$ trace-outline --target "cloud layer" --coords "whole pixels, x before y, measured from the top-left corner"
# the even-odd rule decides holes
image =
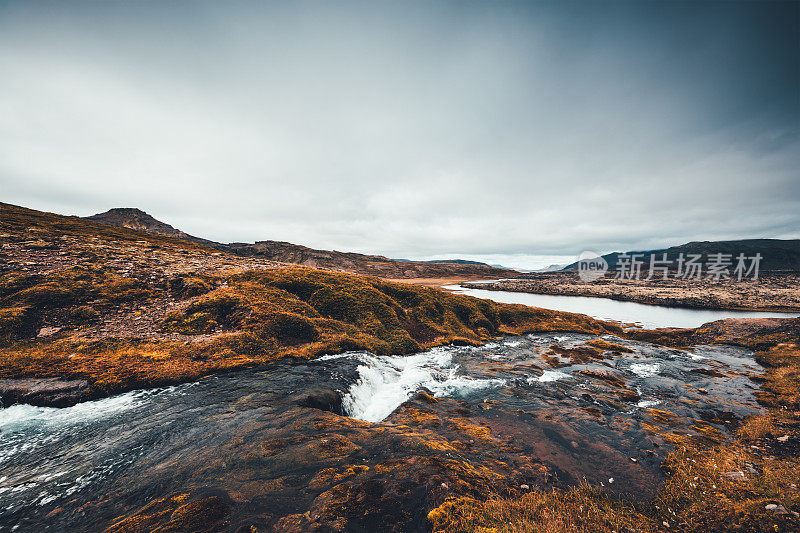
[[[441,254],[571,254],[586,248],[602,251],[667,245],[698,239],[800,236],[800,84],[797,3],[415,3],[304,3],[280,7],[254,3],[73,3],[7,2],[0,5],[0,179],[4,201],[83,216],[118,206],[136,206],[190,233],[223,241],[275,239],[322,247],[416,258]]]

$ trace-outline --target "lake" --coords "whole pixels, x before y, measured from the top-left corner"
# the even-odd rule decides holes
[[[491,300],[500,303],[514,303],[562,311],[585,314],[602,320],[613,320],[625,323],[635,323],[649,329],[667,327],[693,328],[712,321],[728,318],[790,318],[800,316],[796,313],[724,310],[682,308],[635,303],[595,297],[551,295],[467,288],[455,284],[442,287],[457,293]]]

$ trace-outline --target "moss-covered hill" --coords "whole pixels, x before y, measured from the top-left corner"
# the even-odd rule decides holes
[[[74,268],[41,275],[12,273],[0,277],[0,334],[4,347],[0,356],[0,378],[58,377],[89,380],[97,396],[134,388],[192,380],[211,373],[265,363],[286,356],[307,358],[350,350],[367,350],[380,354],[404,354],[445,343],[476,344],[501,334],[541,331],[617,332],[616,326],[583,316],[515,305],[503,305],[429,288],[386,282],[380,279],[297,267],[287,267],[222,276],[185,274],[153,282],[120,276],[105,269]],[[55,331],[47,337],[36,336],[48,331]]]
[[[576,331],[596,333],[618,330],[615,326],[578,315],[489,302],[429,288],[392,283],[377,278],[292,266],[256,258],[243,258],[188,241],[0,203],[0,378],[34,378],[53,377],[86,380],[90,398],[129,389],[191,380],[216,372],[267,363],[283,356],[307,358],[348,350],[368,350],[380,354],[406,354],[444,343],[478,343],[502,334],[541,331]]]
[[[571,331],[592,333],[619,332],[618,327],[585,316],[493,302],[448,293],[438,289],[387,282],[376,278],[297,267],[284,267],[226,275],[186,273],[157,279],[126,277],[108,269],[77,267],[42,274],[10,273],[0,276],[0,339],[5,347],[0,355],[0,378],[58,377],[89,380],[95,396],[135,388],[190,380],[219,371],[262,364],[286,356],[306,358],[349,350],[368,350],[378,354],[405,354],[446,343],[476,344],[505,333],[548,331]]]

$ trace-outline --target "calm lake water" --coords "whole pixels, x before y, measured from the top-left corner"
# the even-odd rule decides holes
[[[594,297],[550,295],[465,288],[458,285],[451,285],[443,287],[458,293],[486,299],[501,303],[515,303],[561,311],[585,314],[599,319],[620,321],[626,323],[635,323],[649,329],[663,327],[697,327],[705,323],[726,318],[768,318],[772,317],[787,318],[800,316],[795,313],[719,310],[695,309],[650,305]]]

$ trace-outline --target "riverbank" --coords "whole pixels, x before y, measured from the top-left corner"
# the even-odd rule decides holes
[[[586,485],[564,491],[535,489],[526,494],[511,497],[498,493],[478,498],[470,497],[452,498],[430,512],[428,516],[434,531],[605,531],[686,531],[765,531],[787,532],[800,530],[800,388],[800,319],[778,320],[719,321],[700,328],[630,332],[633,337],[670,346],[684,347],[707,342],[748,346],[755,351],[755,360],[766,368],[765,375],[754,378],[762,385],[755,395],[767,411],[750,417],[736,424],[733,438],[723,437],[698,420],[693,432],[685,432],[676,427],[669,411],[662,412],[650,429],[674,446],[663,465],[667,478],[653,500],[623,501],[610,498],[608,492]]]
[[[345,531],[520,531],[538,528],[549,531],[720,531],[738,525],[742,531],[798,531],[800,520],[800,319],[718,321],[696,328],[633,330],[583,315],[482,300],[418,285],[237,257],[183,241],[45,215],[2,221],[0,267],[0,390],[5,403],[27,402],[0,409],[0,492],[8,502],[0,512],[0,529],[114,531],[168,530]],[[348,352],[346,359],[323,357]]]
[[[606,531],[724,531],[797,531],[800,500],[798,373],[800,320],[719,322],[695,329],[630,332],[635,340],[610,335],[548,334],[505,337],[476,348],[451,346],[409,357],[377,357],[361,352],[310,361],[277,361],[261,370],[243,370],[176,387],[127,394],[58,411],[14,405],[7,420],[0,415],[0,463],[7,464],[0,491],[9,490],[0,523],[32,530],[42,528],[123,532],[147,530],[382,531]],[[359,409],[383,401],[394,383],[410,383],[407,399],[390,413],[373,416]]]
[[[379,355],[415,353],[434,346],[449,344],[476,345],[501,335],[548,331],[614,333],[619,327],[580,315],[488,302],[414,284],[393,283],[373,277],[283,264],[256,258],[241,258],[192,242],[62,216],[3,206],[0,218],[0,398],[6,404],[21,401],[43,406],[63,406],[133,390],[194,381],[211,374],[264,365],[282,358],[308,359],[350,350],[366,350]]]
[[[594,282],[582,282],[574,272],[565,273],[529,274],[525,279],[503,280],[485,283],[463,282],[462,286],[477,289],[553,295],[595,297],[646,304],[697,309],[712,309],[791,312],[800,311],[800,273],[762,273],[758,280],[731,281],[661,279],[645,280],[616,280],[611,273]]]

